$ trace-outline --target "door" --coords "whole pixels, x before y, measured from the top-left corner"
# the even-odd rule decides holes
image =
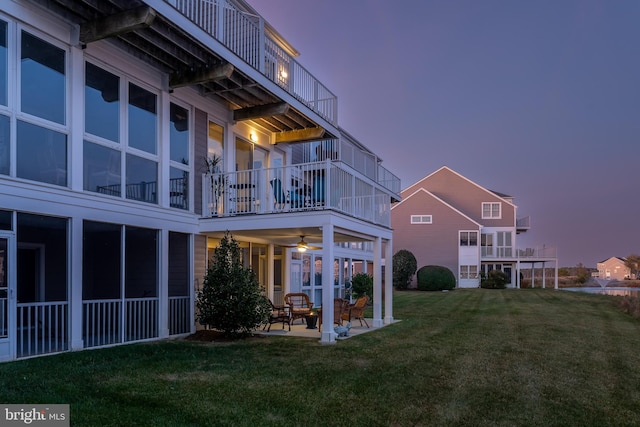
[[[16,302],[15,295],[15,277],[13,272],[15,263],[14,258],[14,251],[13,236],[9,234],[0,233],[0,361],[15,359],[15,306]]]

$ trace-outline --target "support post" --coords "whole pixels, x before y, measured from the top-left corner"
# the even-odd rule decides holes
[[[334,306],[333,301],[334,297],[333,284],[333,277],[334,241],[333,236],[334,232],[334,228],[333,224],[326,224],[322,226],[323,243],[322,258],[322,330],[320,343],[325,344],[334,344],[336,339],[336,334],[334,330]]]
[[[373,273],[372,271],[373,279],[373,327],[379,327],[383,326],[382,313],[382,267],[381,257],[382,253],[382,240],[379,236],[375,238],[373,246]]]

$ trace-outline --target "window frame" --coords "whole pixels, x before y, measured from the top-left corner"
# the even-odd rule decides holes
[[[502,202],[482,202],[481,211],[481,215],[482,219],[502,219]],[[487,206],[488,208],[488,214],[484,213]],[[497,213],[494,213],[494,208],[497,207]]]
[[[433,224],[433,215],[429,214],[424,214],[420,215],[410,215],[410,224]]]

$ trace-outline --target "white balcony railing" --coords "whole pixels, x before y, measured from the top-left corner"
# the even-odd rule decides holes
[[[213,217],[247,214],[290,212],[329,209],[339,211],[381,225],[390,226],[390,196],[372,183],[370,180],[338,162],[332,162],[328,161],[299,164],[278,168],[271,168],[215,174],[207,174],[203,176],[203,211],[205,216]]]
[[[17,303],[17,357],[24,357],[68,350],[68,302],[35,302],[31,303]]]
[[[255,69],[277,84],[302,103],[333,125],[337,125],[337,98],[332,92],[296,61],[273,40],[266,36],[264,29],[264,21],[262,17],[246,13],[238,9],[229,0],[164,0],[179,12]]]
[[[532,248],[518,249],[511,247],[481,246],[481,255],[482,259],[553,259],[557,258],[557,251],[555,247]]]

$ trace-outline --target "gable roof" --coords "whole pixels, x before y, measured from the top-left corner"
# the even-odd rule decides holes
[[[622,257],[612,256],[614,257],[610,257],[602,261],[598,262],[599,264],[604,263],[605,263],[610,260],[615,259],[616,259],[624,263],[626,261],[626,257]]]
[[[392,206],[391,209],[392,210],[403,204],[412,198],[422,194],[423,193],[431,197],[435,200],[465,219],[471,222],[476,225],[480,228],[482,228],[482,224],[479,223],[451,205],[434,194],[423,188],[419,188],[408,196],[403,196],[402,201]]]
[[[505,194],[490,190],[489,190],[464,176],[452,169],[447,166],[443,166],[424,177],[408,187],[401,191],[401,196],[404,198],[407,191],[414,189],[416,187],[423,188],[419,186],[430,178],[437,174],[447,171],[452,173],[458,177],[466,181],[481,190],[491,195],[499,198],[506,203],[515,207],[518,207],[510,200],[512,197]]]

